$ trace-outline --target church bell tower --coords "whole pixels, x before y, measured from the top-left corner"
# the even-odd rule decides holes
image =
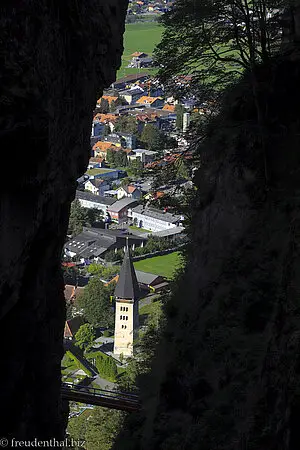
[[[115,295],[116,299],[115,306],[115,325],[114,348],[114,353],[117,357],[122,354],[125,356],[132,356],[134,352],[134,342],[138,335],[139,324],[138,301],[140,296],[140,292],[134,267],[131,258],[127,240],[127,246],[126,246],[124,258],[119,277],[115,290]]]

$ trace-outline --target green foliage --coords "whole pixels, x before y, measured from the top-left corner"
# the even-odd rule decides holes
[[[195,78],[192,86],[202,94],[202,102],[205,94],[210,98],[217,92],[222,90],[242,73],[246,69],[252,69],[257,62],[266,62],[279,48],[281,40],[280,29],[281,25],[278,19],[279,13],[269,20],[267,16],[269,8],[281,8],[284,2],[276,0],[268,1],[259,0],[255,2],[218,0],[217,2],[197,0],[177,0],[175,7],[169,12],[162,16],[161,22],[164,26],[164,31],[161,43],[157,47],[155,51],[156,61],[160,67],[158,76],[168,89],[180,97],[184,95],[183,85],[177,88],[173,77],[183,74],[193,74]]]
[[[161,256],[157,256],[134,262],[134,267],[139,270],[164,276],[168,278],[168,279],[172,279],[174,275],[177,268],[182,265],[182,258],[180,252],[175,252]]]
[[[101,98],[101,101],[99,107],[97,109],[98,112],[101,113],[105,114],[109,112],[109,108],[110,109],[108,100],[106,99]]]
[[[105,124],[104,128],[104,132],[103,133],[105,137],[109,135],[111,132],[110,126],[106,124]]]
[[[92,346],[96,337],[96,334],[94,328],[89,324],[83,324],[79,329],[76,334],[75,336],[76,344],[80,349],[88,351]]]
[[[105,330],[103,333],[103,336],[106,337],[110,337],[111,335],[110,331],[109,330]]]
[[[182,131],[183,127],[183,116],[185,109],[183,105],[179,104],[178,103],[175,107],[175,111],[177,115],[176,120],[176,127],[177,129]]]
[[[124,254],[123,250],[117,250],[117,252],[116,253],[113,249],[105,254],[105,260],[108,262],[122,261],[123,259]]]
[[[78,416],[69,419],[68,424],[67,432],[69,436],[68,437],[69,440],[73,439],[74,445],[72,448],[75,450],[84,450],[82,449],[86,447],[78,446],[77,447],[76,442],[84,441],[85,439],[85,435],[89,424],[88,417],[93,413],[89,410],[87,410]]]
[[[101,278],[108,281],[118,274],[120,270],[120,266],[114,265],[116,266],[109,267],[101,265],[103,264],[91,263],[87,268],[87,272],[91,274],[92,275],[99,275],[99,278]]]
[[[113,282],[110,286],[105,286],[103,282],[98,278],[95,277],[90,280],[88,284],[85,288],[84,292],[78,299],[78,307],[83,309],[86,320],[94,327],[98,326],[113,327],[114,325],[114,313],[112,307],[110,298],[112,294],[114,287]]]
[[[182,244],[183,244],[187,241],[181,238],[176,238],[171,240],[150,235],[146,245],[142,247],[136,247],[132,252],[133,256],[140,256],[171,249],[175,248]],[[121,249],[116,252],[113,250],[107,253],[105,257],[106,261],[113,262],[118,261],[122,261],[125,253]],[[166,257],[166,262],[169,256],[170,262],[172,258],[168,255],[166,255],[161,257],[163,258]],[[138,230],[143,230],[142,228],[138,228],[130,227]],[[153,259],[149,258],[149,261]]]
[[[122,179],[120,185],[122,187],[126,187],[131,183],[132,179],[130,177],[126,177]]]
[[[125,151],[121,150],[116,151],[111,149],[108,149],[106,158],[111,167],[126,167],[128,164],[127,155]]]
[[[120,132],[131,133],[137,136],[138,134],[138,126],[136,118],[133,116],[126,116],[124,115],[119,118],[115,125],[115,130],[116,132]]]
[[[129,167],[131,172],[134,176],[139,177],[142,175],[143,171],[143,165],[140,159],[138,157],[137,159],[130,161]]]
[[[105,379],[112,382],[115,382],[117,377],[118,373],[117,367],[115,361],[109,356],[99,351],[95,352],[91,352],[88,354],[86,354],[86,356],[89,360],[94,359],[95,359],[95,365],[100,376]]]
[[[67,350],[66,353],[69,359],[73,360],[76,365],[78,369],[82,369],[87,375],[91,377],[92,376],[92,372],[83,364],[81,362],[71,351]]]
[[[172,147],[174,145],[174,141],[167,138],[165,134],[159,131],[157,127],[151,124],[146,124],[143,129],[141,136],[141,140],[144,147],[152,151],[162,152],[163,149]]]
[[[118,107],[123,105],[127,103],[120,98],[117,98],[117,100],[111,102],[110,107],[110,112],[113,113],[115,112]]]
[[[103,221],[104,215],[103,216],[103,211],[95,208],[88,208],[87,211],[88,221],[91,226],[96,222],[100,222]]]
[[[111,450],[122,425],[126,416],[126,414],[120,411],[108,409],[107,408],[95,407],[92,412],[91,417],[87,423],[87,425],[84,436],[85,442],[85,446],[90,450]]]
[[[76,235],[81,233],[84,225],[85,226],[90,225],[90,223],[87,209],[82,207],[79,200],[75,199],[72,203],[70,213],[68,230],[68,234]]]

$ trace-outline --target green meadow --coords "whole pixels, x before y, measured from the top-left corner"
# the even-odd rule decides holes
[[[117,78],[119,78],[129,74],[137,73],[138,69],[134,68],[127,68],[128,63],[131,61],[131,54],[137,51],[146,53],[151,56],[156,45],[160,42],[163,30],[162,26],[155,22],[146,22],[142,23],[127,24],[126,27],[124,37],[124,50],[122,58],[122,65],[117,74]],[[153,69],[140,69],[143,72],[153,72]]]
[[[135,262],[134,265],[135,269],[138,270],[155,274],[164,276],[169,279],[172,279],[175,274],[176,270],[182,266],[183,262],[180,252],[175,252],[161,256],[146,259]]]

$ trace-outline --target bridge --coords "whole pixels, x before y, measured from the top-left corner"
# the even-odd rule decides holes
[[[61,391],[62,393],[62,397],[67,400],[93,405],[130,412],[138,411],[141,407],[138,396],[134,394],[100,389],[87,386],[77,385],[73,383],[63,383]]]

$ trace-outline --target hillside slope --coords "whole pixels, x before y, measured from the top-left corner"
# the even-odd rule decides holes
[[[285,450],[294,448],[300,437],[297,422],[300,411],[299,395],[300,279],[300,176],[300,133],[299,102],[300,62],[284,57],[273,61],[270,67],[258,67],[259,96],[266,118],[262,141],[248,76],[226,96],[221,114],[212,121],[207,137],[198,150],[201,155],[201,166],[196,177],[198,191],[193,208],[191,235],[193,243],[189,251],[189,264],[167,309],[168,321],[151,374],[142,382],[143,414],[129,419],[114,449],[171,450],[253,450]]]

